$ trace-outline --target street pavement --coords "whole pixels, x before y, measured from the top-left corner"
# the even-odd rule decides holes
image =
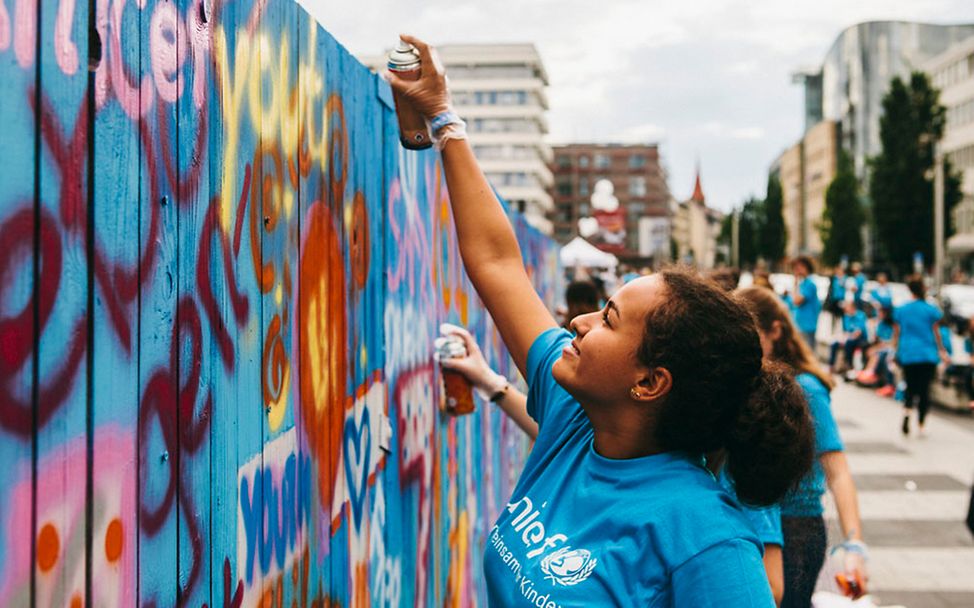
[[[838,423],[858,491],[865,540],[870,548],[870,590],[877,605],[900,605],[910,608],[974,607],[974,542],[964,523],[974,474],[974,419],[971,415],[935,410],[928,416],[926,437],[917,437],[914,417],[911,436],[905,438],[900,432],[902,406],[891,399],[876,396],[873,391],[841,382],[832,393],[833,413]],[[826,496],[826,517],[829,522],[829,547],[835,546],[842,541],[831,496]],[[827,564],[819,580],[819,589],[836,590],[832,578],[834,573]]]

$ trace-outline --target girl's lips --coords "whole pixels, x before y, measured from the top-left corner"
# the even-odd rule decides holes
[[[568,345],[563,348],[563,354],[569,354],[575,356],[579,356],[580,352],[578,348],[573,341]]]

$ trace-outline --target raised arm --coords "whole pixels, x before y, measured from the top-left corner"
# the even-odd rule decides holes
[[[490,314],[517,366],[525,377],[528,349],[540,333],[558,325],[535,291],[524,266],[514,231],[501,205],[489,185],[465,137],[446,139],[442,152],[443,165],[455,223],[459,248],[466,272]],[[450,110],[450,100],[444,72],[431,47],[416,38],[402,35],[403,40],[415,46],[419,51],[422,63],[421,76],[417,81],[400,80],[393,72],[388,75],[390,85],[413,104],[429,121]]]

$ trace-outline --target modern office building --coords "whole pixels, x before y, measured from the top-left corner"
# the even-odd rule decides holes
[[[669,196],[665,173],[661,165],[658,146],[654,144],[638,145],[578,143],[553,147],[554,160],[550,167],[554,177],[554,207],[550,215],[554,230],[554,236],[559,242],[566,243],[578,235],[578,219],[595,215],[595,210],[591,208],[591,198],[597,181],[605,179],[612,183],[615,196],[624,215],[624,236],[620,247],[608,248],[621,259],[644,257],[639,255],[639,218],[665,218],[669,216],[667,203]]]
[[[843,146],[853,159],[857,175],[865,183],[866,160],[880,152],[879,121],[882,111],[881,102],[894,76],[908,78],[911,72],[920,69],[930,59],[945,52],[949,47],[974,34],[974,24],[960,25],[941,25],[895,21],[875,21],[853,25],[841,32],[832,45],[820,68],[799,73],[795,78],[805,84],[805,130],[810,130],[824,120],[838,122]]]
[[[933,58],[922,67],[931,77],[933,86],[940,89],[940,102],[946,109],[946,128],[939,147],[954,169],[962,174],[961,188],[963,195],[961,202],[953,209],[952,223],[956,233],[948,242],[948,249],[956,253],[969,253],[974,251],[974,37],[970,37],[950,47],[943,53]]]
[[[456,111],[466,122],[471,145],[489,181],[509,204],[524,214],[529,223],[549,235],[552,231],[551,221],[547,218],[553,203],[550,191],[554,179],[549,166],[552,159],[551,149],[544,141],[549,128],[546,120],[548,76],[538,52],[533,44],[458,44],[437,46],[437,51],[450,79],[450,87]],[[386,60],[384,56],[359,58],[374,69],[384,68]]]

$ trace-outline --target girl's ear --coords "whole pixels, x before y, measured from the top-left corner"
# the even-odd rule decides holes
[[[635,386],[631,388],[630,393],[631,397],[635,400],[643,402],[655,401],[663,397],[670,392],[672,385],[672,375],[666,368],[658,367],[650,370],[638,380]]]

